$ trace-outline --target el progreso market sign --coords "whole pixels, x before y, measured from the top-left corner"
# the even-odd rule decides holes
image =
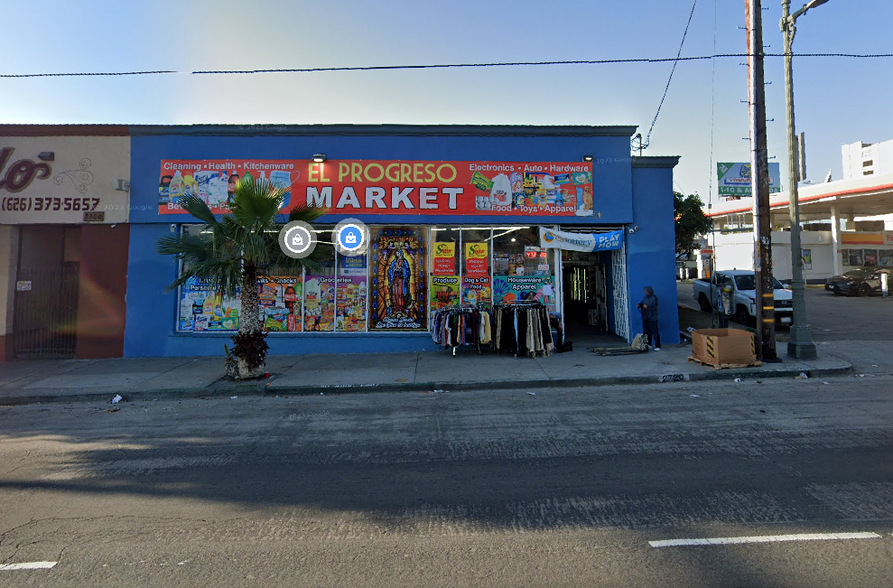
[[[593,209],[592,163],[575,162],[495,162],[347,160],[318,163],[308,160],[162,160],[159,187],[159,214],[184,214],[178,199],[186,195],[198,195],[217,214],[226,213],[235,186],[239,179],[248,175],[256,179],[268,179],[274,186],[289,189],[283,210],[299,204],[314,208],[325,208],[336,214],[387,214],[533,216],[592,216]]]

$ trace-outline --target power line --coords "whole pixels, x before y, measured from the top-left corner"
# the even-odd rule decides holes
[[[640,134],[637,137],[639,142],[638,146],[633,145],[633,148],[638,148],[640,151],[647,148],[650,144],[650,138],[669,90],[671,82],[677,66],[680,60],[681,54],[684,44],[695,10],[698,0],[694,0],[688,20],[685,28],[683,34],[677,54],[676,58],[673,62],[673,66],[670,73],[666,86],[654,117],[645,139],[643,141]]]
[[[159,70],[112,72],[100,72],[0,74],[0,79],[12,79],[58,77],[80,77],[125,76],[182,74],[189,75],[239,75],[256,74],[379,71],[472,68],[535,66],[635,64],[652,64],[703,61],[715,59],[751,57],[746,53],[725,53],[700,56],[657,58],[633,58],[586,60],[510,62],[475,63],[408,65],[353,66],[234,70],[199,70],[193,71]],[[795,53],[796,58],[846,58],[863,59],[892,58],[893,53],[874,54],[824,53]],[[784,53],[762,54],[767,58],[776,58],[785,57]]]

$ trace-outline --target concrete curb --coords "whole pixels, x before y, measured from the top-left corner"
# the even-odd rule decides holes
[[[208,398],[224,398],[234,396],[256,396],[267,397],[291,395],[344,394],[359,393],[411,393],[430,392],[434,390],[455,391],[523,389],[530,388],[572,388],[623,385],[647,385],[682,382],[697,382],[741,379],[752,380],[771,378],[796,377],[803,371],[811,378],[846,374],[852,371],[850,363],[838,367],[809,369],[787,368],[773,370],[748,368],[716,370],[709,368],[695,372],[669,372],[665,374],[609,376],[594,378],[541,379],[528,381],[456,382],[451,383],[437,382],[396,383],[357,385],[296,386],[270,387],[266,379],[250,383],[231,383],[221,380],[207,387],[178,390],[174,389],[158,389],[119,391],[125,401],[141,400],[145,401]],[[110,399],[116,392],[105,391],[92,393],[19,395],[0,399],[0,406],[16,406],[32,404],[71,403],[80,402],[99,402],[110,405]]]

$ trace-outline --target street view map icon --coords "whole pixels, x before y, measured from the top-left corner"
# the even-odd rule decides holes
[[[311,254],[315,248],[317,242],[316,235],[311,226],[307,223],[300,221],[293,221],[284,226],[279,233],[279,244],[282,251],[288,256],[294,258],[305,258]]]

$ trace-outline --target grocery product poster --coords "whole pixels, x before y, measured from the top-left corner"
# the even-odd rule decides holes
[[[180,298],[178,330],[199,332],[206,331],[234,331],[238,329],[239,324],[240,302],[239,298],[227,298],[216,292],[207,283],[195,278],[190,278],[180,289]]]
[[[483,305],[490,305],[492,293],[491,286],[492,281],[490,275],[466,276],[462,278],[462,302],[464,306],[468,306],[475,307]]]
[[[432,314],[444,308],[451,307],[458,307],[460,303],[460,279],[458,275],[448,276],[439,276],[435,275],[431,276],[430,297],[430,305]]]
[[[304,331],[333,331],[335,323],[335,277],[330,275],[305,275],[304,292],[305,296],[304,305]]]
[[[231,160],[163,160],[160,165],[158,207],[159,214],[186,214],[178,203],[183,196],[196,195],[206,202],[214,213],[226,213],[237,181],[247,176],[269,181],[275,186],[288,190],[283,210],[298,204],[313,208],[324,208],[336,214],[389,214],[527,216],[592,216],[593,210],[592,162],[499,162],[342,160],[319,163],[308,160]]]
[[[270,332],[298,332],[302,330],[301,311],[301,305],[303,286],[302,277],[272,277],[258,276],[260,307],[262,326]]]
[[[338,281],[337,302],[337,315],[336,330],[350,332],[365,331],[366,327],[367,292],[367,280],[365,276],[359,277],[339,277]]]
[[[426,229],[419,227],[388,227],[371,229],[370,278],[370,329],[375,330],[425,330],[427,326],[427,248]]]
[[[494,304],[511,303],[523,301],[536,301],[544,303],[550,311],[554,312],[556,308],[553,276],[494,276]]]
[[[457,243],[453,242],[435,242],[433,248],[433,274],[439,276],[450,276],[456,273],[455,255]]]
[[[336,330],[350,332],[366,330],[367,298],[367,255],[345,256],[338,253],[338,272]]]
[[[464,251],[465,269],[462,281],[462,304],[468,306],[490,305],[491,300],[491,281],[489,263],[489,243],[464,243]]]

